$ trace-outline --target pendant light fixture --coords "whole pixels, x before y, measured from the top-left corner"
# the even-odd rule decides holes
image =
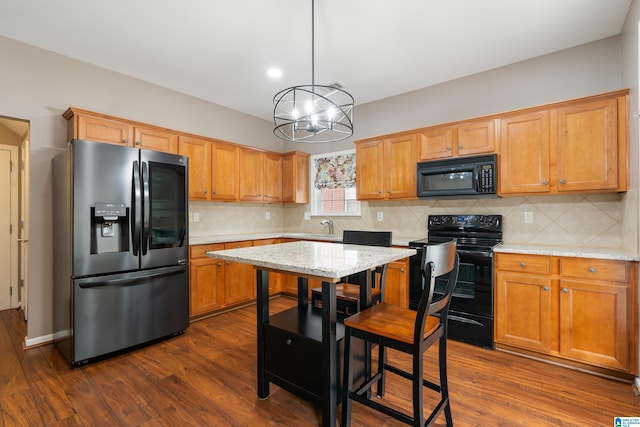
[[[330,85],[315,85],[314,42],[314,0],[312,0],[312,23],[311,27],[312,39],[311,54],[312,58],[311,69],[311,85],[303,85],[290,87],[279,92],[274,97],[274,111],[273,115],[275,127],[273,132],[279,138],[294,142],[320,143],[341,141],[353,135],[353,114],[354,98],[337,83]]]

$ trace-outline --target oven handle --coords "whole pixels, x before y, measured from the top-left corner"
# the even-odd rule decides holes
[[[452,320],[464,323],[466,323],[478,326],[483,326],[482,323],[478,322],[474,320],[463,317],[450,314],[448,316],[448,320]]]
[[[463,255],[468,257],[483,258],[493,258],[493,252],[480,251],[466,250],[457,249],[457,251],[459,255]]]

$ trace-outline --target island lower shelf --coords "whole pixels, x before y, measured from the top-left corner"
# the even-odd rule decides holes
[[[267,380],[319,406],[323,400],[322,391],[322,311],[308,304],[305,306],[297,306],[275,314],[271,315],[268,322],[263,323],[265,344],[265,373]],[[338,404],[341,400],[342,370],[343,372],[344,326],[340,318],[336,323],[337,354]],[[365,342],[357,342],[353,347],[357,382],[363,378],[365,373]]]

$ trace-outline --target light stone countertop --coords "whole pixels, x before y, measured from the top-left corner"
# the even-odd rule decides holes
[[[305,240],[318,240],[330,242],[340,242],[343,235],[333,235],[318,233],[280,232],[276,233],[256,233],[236,234],[216,235],[192,237],[189,238],[189,245],[195,245],[233,242],[237,241],[256,240],[278,238],[289,238]],[[395,246],[407,246],[410,241],[426,238],[426,232],[425,235],[407,236],[393,236],[392,243]]]
[[[414,255],[416,250],[412,249],[340,244],[324,242],[298,241],[286,243],[207,252],[207,256],[220,259],[250,264],[256,267],[325,278],[337,279]]]
[[[603,248],[587,246],[582,247],[568,246],[561,246],[522,244],[503,243],[493,248],[493,251],[497,253],[511,253],[558,256],[588,258],[629,261],[640,261],[640,255],[622,249],[610,248]]]

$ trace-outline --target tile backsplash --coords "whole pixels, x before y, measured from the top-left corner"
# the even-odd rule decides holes
[[[414,238],[426,236],[428,214],[502,214],[504,221],[504,241],[510,243],[527,243],[549,245],[609,247],[637,252],[638,202],[638,189],[625,193],[613,194],[515,197],[489,199],[427,200],[396,202],[362,202],[361,217],[333,217],[336,235],[347,229],[391,230],[395,236]],[[190,202],[190,233],[192,237],[227,234],[282,232],[327,233],[327,227],[320,224],[322,217],[313,217],[309,220],[304,220],[304,213],[310,209],[309,205],[294,205],[204,202]],[[525,224],[525,213],[530,213],[533,222]],[[383,213],[384,221],[377,221],[378,211]],[[199,218],[198,222],[193,222],[194,212]]]

